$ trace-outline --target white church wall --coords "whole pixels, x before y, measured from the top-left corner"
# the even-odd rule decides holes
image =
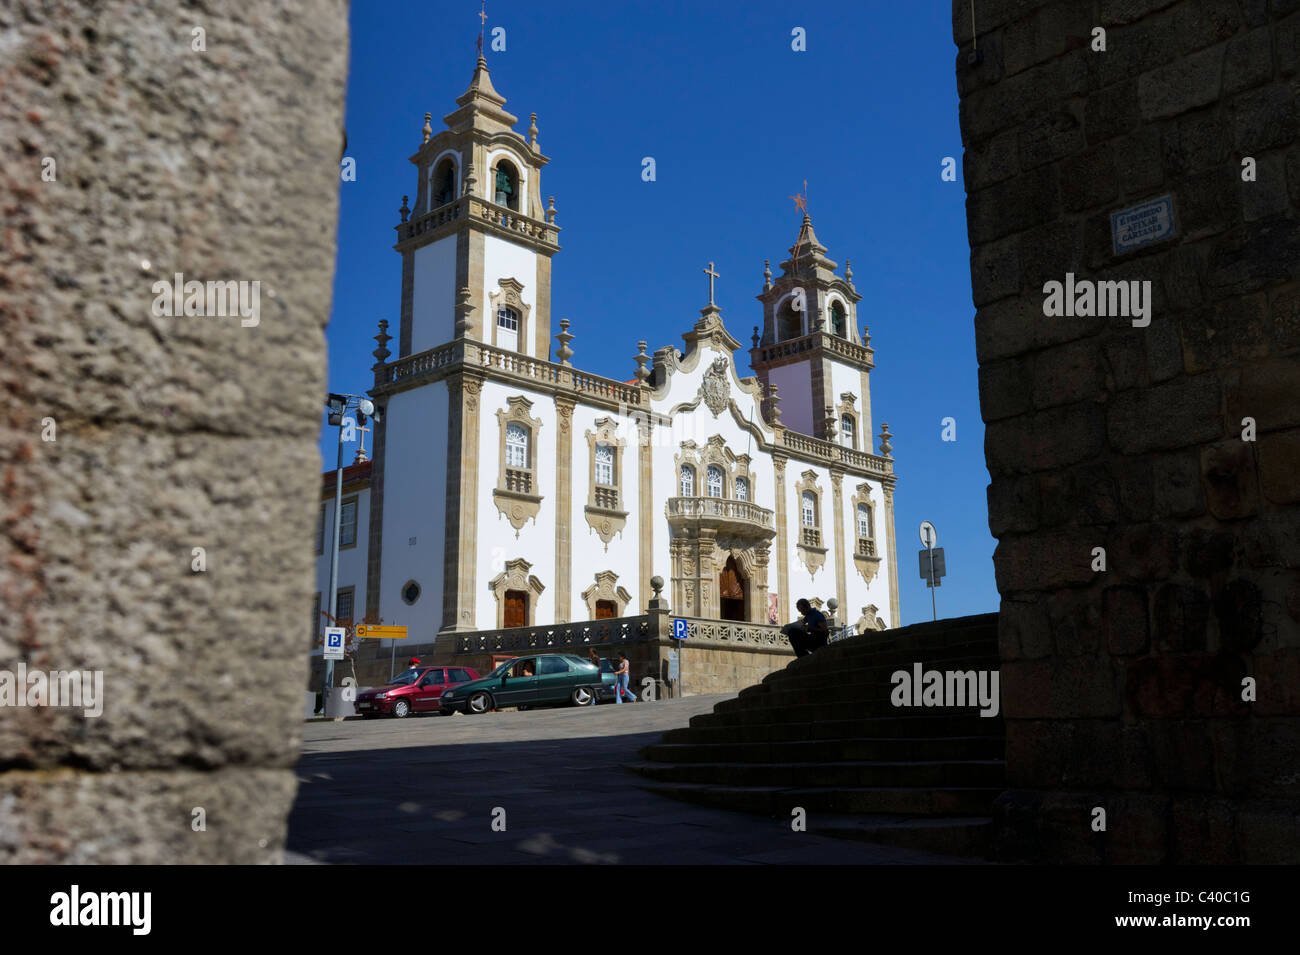
[[[777,386],[782,423],[788,428],[810,436],[813,432],[813,413],[809,364],[805,361],[794,364],[777,367],[769,371],[769,383]]]
[[[368,488],[349,493],[345,488],[343,499],[346,503],[355,497],[357,501],[356,546],[340,549],[337,586],[339,590],[354,588],[353,619],[359,621],[364,615],[366,596],[369,526],[369,513],[370,493]],[[323,501],[324,511],[324,528],[322,553],[317,556],[316,565],[315,593],[320,595],[322,612],[328,612],[330,601],[330,568],[332,556],[335,510],[333,494]],[[327,618],[322,616],[319,622],[320,631],[330,625]],[[313,655],[323,654],[323,648],[313,648]]]
[[[638,439],[635,424],[630,421],[622,422],[617,436],[625,442],[622,460],[621,489],[623,508],[628,514],[624,530],[609,541],[608,548],[587,522],[584,509],[591,489],[591,453],[586,432],[595,432],[595,420],[606,417],[619,418],[605,410],[578,405],[573,413],[572,510],[570,517],[572,551],[571,564],[571,605],[568,609],[568,620],[588,620],[590,612],[581,594],[595,582],[595,573],[607,570],[617,574],[616,586],[624,586],[633,598],[626,612],[633,615],[642,611],[643,603],[639,590],[639,486]],[[666,523],[661,532],[656,525],[656,531],[666,535]]]
[[[455,277],[456,265],[456,236],[451,236],[421,247],[414,252],[414,269],[412,299],[412,324],[411,341],[412,353],[418,353],[451,341],[454,336]]]
[[[552,397],[527,389],[490,380],[484,383],[480,402],[478,533],[475,596],[475,629],[492,629],[496,627],[496,599],[488,583],[505,569],[506,562],[520,557],[532,565],[529,573],[537,577],[545,587],[533,609],[533,620],[544,623],[555,620],[555,605],[556,455],[557,414]],[[532,448],[537,492],[542,498],[539,514],[516,531],[494,502],[492,492],[496,485],[500,464],[500,426],[496,411],[508,409],[507,398],[520,395],[533,403],[529,414],[542,421]]]
[[[823,603],[836,595],[836,563],[833,498],[829,473],[826,468],[791,458],[786,468],[786,482],[788,531],[790,599],[789,604],[792,614],[798,598],[820,598]],[[827,548],[824,563],[813,574],[808,571],[798,549],[802,523],[800,482],[805,471],[814,471],[816,488],[820,491],[820,523],[823,546]]]
[[[858,431],[856,445],[858,451],[872,452],[871,438],[863,436],[870,434],[870,421],[864,424],[863,417],[864,404],[862,392],[861,375],[858,369],[832,362],[831,367],[831,388],[829,392],[829,400],[836,412],[837,424],[837,442],[839,438],[839,410],[842,394],[853,393],[857,399],[854,403],[855,415]]]
[[[524,247],[488,234],[484,240],[484,288],[478,314],[482,319],[480,326],[484,342],[491,345],[496,316],[496,307],[490,293],[500,291],[500,279],[513,278],[524,286],[519,296],[530,308],[527,331],[528,341],[520,343],[531,356],[546,358],[547,350],[545,346],[538,348],[536,327],[537,261],[535,253]]]
[[[444,538],[445,519],[448,400],[447,385],[440,383],[392,395],[387,402],[380,612],[384,624],[406,625],[411,641],[431,641],[442,624]],[[409,580],[416,580],[422,591],[415,605],[406,604],[400,593]]]

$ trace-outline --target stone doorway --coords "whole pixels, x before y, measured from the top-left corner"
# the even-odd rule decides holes
[[[504,628],[522,627],[527,626],[527,610],[528,596],[525,592],[516,590],[507,590],[504,599],[503,624]]]
[[[719,576],[719,615],[722,620],[748,621],[746,602],[745,577],[734,556],[729,556]]]

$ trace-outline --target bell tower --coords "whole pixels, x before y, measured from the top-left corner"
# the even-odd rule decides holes
[[[406,357],[464,337],[518,355],[550,360],[550,295],[551,256],[559,249],[553,198],[543,207],[540,181],[542,168],[550,161],[540,152],[535,112],[526,138],[512,128],[519,120],[503,108],[506,101],[493,86],[481,51],[469,87],[456,101],[458,108],[442,118],[446,128],[434,134],[426,112],[422,146],[409,158],[417,171],[413,206],[404,195],[394,248],[402,257],[402,298],[398,357]]]
[[[836,275],[837,264],[826,256],[827,249],[818,239],[806,212],[790,257],[779,265],[782,274],[773,281],[770,265],[765,263],[763,292],[756,297],[763,303],[764,319],[761,336],[756,326],[750,363],[766,389],[777,385],[783,424],[790,429],[864,452],[873,452],[868,372],[875,366],[868,338],[858,336],[857,305],[862,298],[852,284],[852,269],[848,262],[843,276]]]

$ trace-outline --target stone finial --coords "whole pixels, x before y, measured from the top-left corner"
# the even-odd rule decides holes
[[[473,304],[473,295],[468,286],[462,286],[457,292],[455,311],[456,316],[455,325],[455,334],[457,338],[468,337],[474,329],[473,314],[476,308]]]
[[[882,422],[882,430],[880,436],[880,452],[882,456],[891,457],[892,447],[890,439],[895,436],[890,434],[887,422]]]
[[[389,324],[387,320],[381,319],[378,323],[379,333],[373,338],[377,341],[378,347],[371,353],[376,359],[378,364],[383,364],[391,354],[386,345],[393,337],[387,334]]]
[[[635,376],[642,385],[647,385],[651,374],[647,366],[651,360],[650,356],[646,353],[647,346],[647,342],[643,340],[637,342],[638,348],[638,353],[635,359],[638,365]]]
[[[770,260],[765,259],[764,268],[764,291],[769,291],[772,287],[772,273],[770,267]]]
[[[464,182],[464,189],[463,194],[468,196],[473,194],[476,181],[473,162],[467,164]]]
[[[754,348],[758,348],[760,341],[759,329],[757,325],[753,326],[752,342]]]
[[[825,316],[819,311],[815,318],[815,327],[817,331],[825,331]]]
[[[845,280],[849,287],[853,289],[853,274],[851,264],[851,260],[846,259],[845,264]]]
[[[432,112],[425,112],[425,122],[422,131],[423,139],[423,143],[427,144],[432,136],[431,120]]]
[[[868,326],[864,324],[862,331],[862,343],[865,347],[869,347],[871,339]]]
[[[548,224],[554,225],[555,223],[556,210],[554,204],[554,196],[550,196],[548,200],[548,207],[546,211],[546,220]]]
[[[530,147],[536,152],[540,152],[537,138],[538,132],[537,121],[537,114],[534,112],[530,114],[529,141]]]
[[[769,420],[772,425],[781,425],[781,415],[779,407],[780,399],[778,393],[778,386],[775,384],[769,384]]]
[[[834,441],[837,430],[837,416],[832,405],[825,406],[824,423],[825,440]]]
[[[650,583],[655,599],[659,598],[665,583],[662,577],[656,575],[651,578]]]
[[[560,324],[562,331],[553,337],[560,341],[560,346],[556,352],[562,365],[567,366],[571,365],[569,359],[573,358],[574,352],[569,346],[569,343],[575,336],[569,333],[570,322],[566,319],[561,319]]]
[[[829,621],[833,630],[835,622],[836,614],[839,604],[837,597],[832,597],[827,600],[826,604],[830,617]]]
[[[410,212],[408,205],[409,196],[405,195],[403,197],[403,202],[399,212],[401,216],[401,223],[407,223]]]

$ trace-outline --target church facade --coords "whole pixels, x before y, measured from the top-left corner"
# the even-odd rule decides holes
[[[366,510],[364,603],[365,620],[406,625],[414,643],[449,634],[639,615],[653,596],[657,576],[674,616],[762,623],[789,622],[800,596],[824,607],[835,597],[838,621],[872,629],[899,625],[893,506],[895,479],[887,425],[882,426],[880,453],[874,453],[869,381],[874,355],[859,327],[851,267],[839,272],[805,216],[779,276],[766,266],[749,358],[754,375],[740,377],[732,355],[742,344],[730,334],[713,299],[713,268],[706,269],[710,298],[679,348],[637,346],[634,378],[618,381],[574,368],[567,321],[553,326],[550,297],[551,263],[560,246],[553,199],[544,206],[535,113],[527,137],[519,133],[480,56],[470,85],[435,135],[427,113],[422,145],[410,159],[418,172],[414,197],[404,197],[395,247],[402,260],[401,314],[396,336],[381,322],[371,396],[385,411],[375,428]]]

